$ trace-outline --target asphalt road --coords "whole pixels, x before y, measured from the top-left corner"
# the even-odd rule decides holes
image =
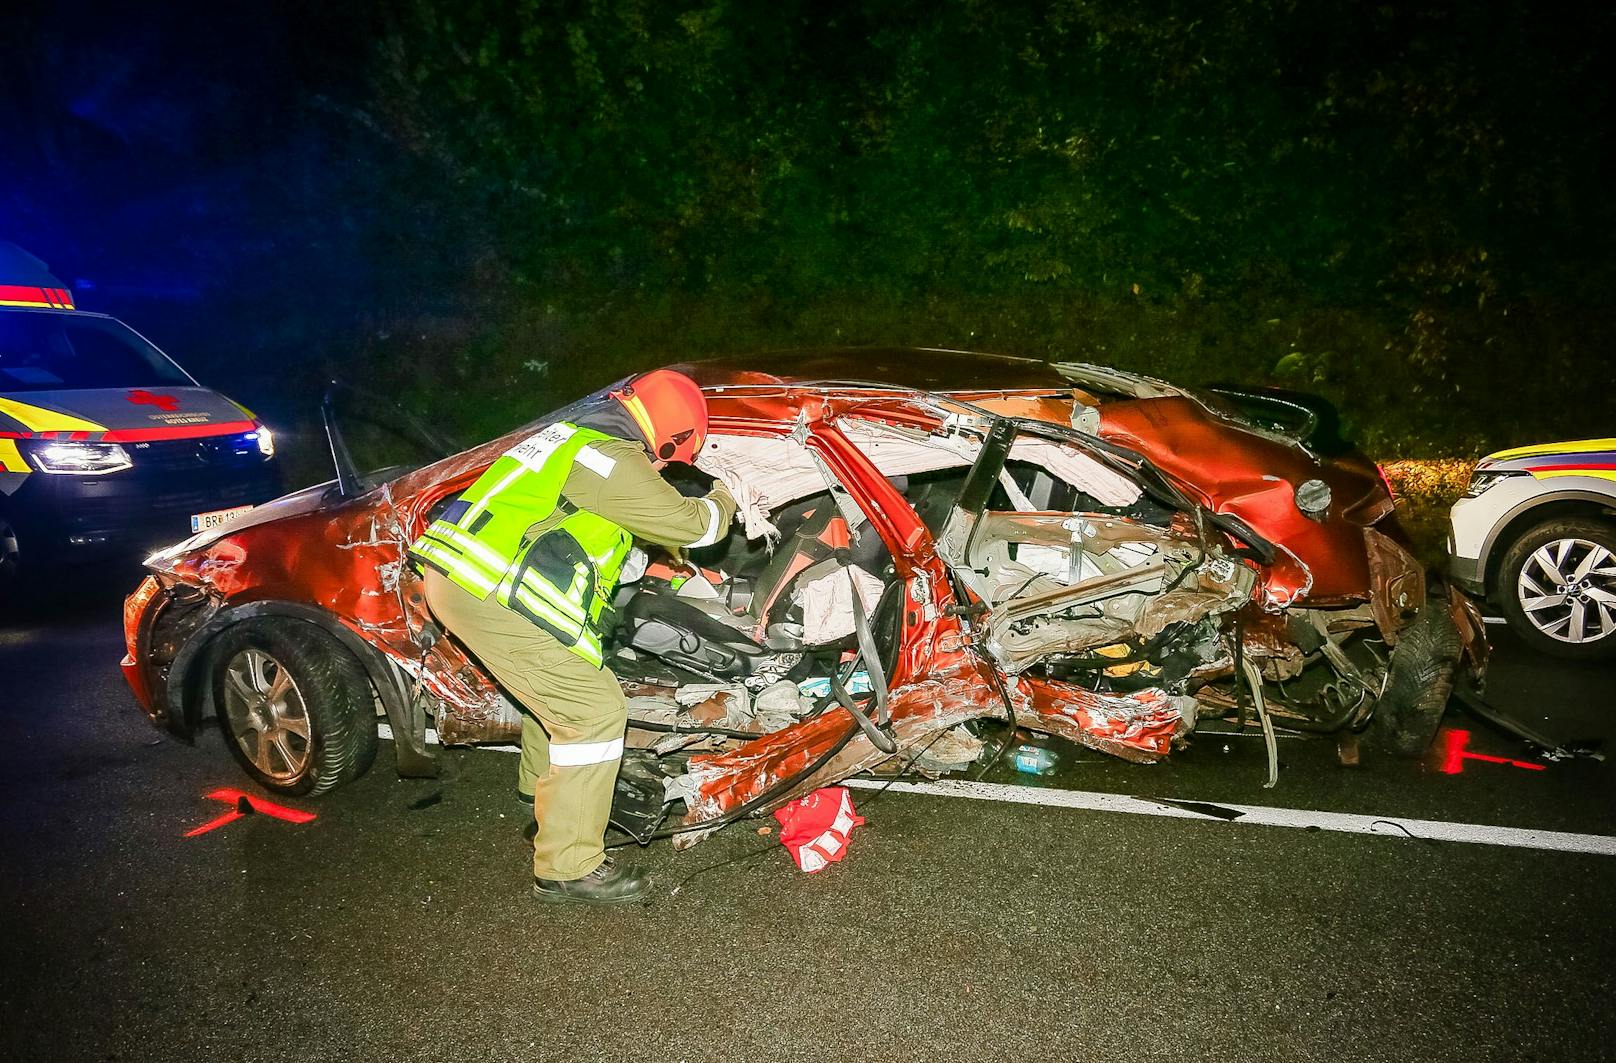
[[[367,778],[322,800],[285,802],[318,815],[301,826],[256,814],[190,839],[185,833],[228,809],[205,793],[245,784],[213,731],[191,748],[156,733],[139,714],[119,675],[118,598],[133,576],[102,570],[50,585],[0,623],[0,1060],[34,1060],[898,1060],[1605,1060],[1616,1037],[1616,856],[1302,829],[855,791],[863,815],[846,862],[807,877],[754,825],[735,826],[684,855],[659,845],[636,855],[658,876],[651,903],[612,911],[543,906],[531,900],[508,753],[449,751],[442,781],[399,781],[388,769],[388,746]],[[1342,770],[1325,742],[1282,740],[1280,785],[1264,791],[1261,741],[1206,736],[1169,764],[1141,769],[1064,746],[1059,775],[1038,781],[1000,771],[998,781],[1141,796],[1616,835],[1610,764],[1581,760],[1545,763],[1508,737],[1455,711],[1446,726],[1470,732],[1464,749],[1541,766],[1541,770],[1469,758],[1445,774],[1440,749],[1424,763],[1373,761]],[[1576,667],[1531,656],[1501,634],[1491,696],[1562,738],[1603,737],[1616,749],[1616,668]]]

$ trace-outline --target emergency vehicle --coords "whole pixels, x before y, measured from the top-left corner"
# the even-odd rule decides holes
[[[272,434],[250,411],[200,384],[153,344],[116,318],[77,309],[73,293],[48,271],[44,263],[11,243],[0,242],[0,587],[25,570],[155,548],[222,524],[279,494]]]

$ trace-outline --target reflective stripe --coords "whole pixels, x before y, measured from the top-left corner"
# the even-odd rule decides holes
[[[511,566],[512,559],[503,557],[496,551],[454,525],[445,524],[443,530],[436,533],[441,537],[447,538],[455,545],[466,551],[476,555],[483,563],[497,573],[502,573]]]
[[[621,758],[624,745],[623,738],[618,738],[611,741],[588,743],[559,744],[552,742],[549,747],[549,759],[552,766],[566,767],[575,766],[585,766],[613,761]]]
[[[16,442],[11,439],[0,439],[0,472],[28,473],[30,468],[20,451]]]
[[[829,860],[810,845],[805,845],[799,849],[798,854],[801,870],[807,873],[817,872],[828,866]]]
[[[643,402],[637,395],[628,394],[618,396],[620,402],[628,410],[647,441],[658,439],[655,427]]]
[[[542,617],[559,631],[566,632],[570,639],[578,639],[585,629],[579,621],[557,611],[545,600],[529,592],[524,587],[518,587],[514,596],[517,601],[533,613]]]
[[[717,503],[710,498],[703,498],[699,500],[709,509],[707,531],[699,539],[686,545],[692,548],[708,546],[717,542],[720,536],[722,513]]]
[[[495,581],[489,579],[479,570],[465,563],[463,559],[424,539],[413,545],[412,551],[431,560],[460,578],[475,585],[485,593],[494,589]]]
[[[25,428],[35,432],[106,432],[107,426],[56,411],[46,407],[30,405],[14,399],[0,398],[0,413],[20,422]]]
[[[481,572],[474,567],[468,566],[463,559],[434,545],[418,544],[416,552],[432,561],[458,581],[479,592],[485,594],[493,589],[493,583]]]
[[[607,455],[600,452],[589,445],[585,445],[577,453],[575,461],[604,479],[609,477],[615,469],[616,460]]]
[[[429,541],[442,552],[479,571],[485,579],[498,581],[509,563],[499,558],[497,554],[483,546],[482,551],[467,551],[465,537],[451,528],[436,523],[428,529],[422,541]],[[484,554],[491,556],[492,561],[485,559]]]
[[[515,602],[526,610],[529,619],[539,618],[542,628],[546,628],[571,651],[595,667],[603,667],[603,652],[598,635],[590,628],[570,621],[553,610],[544,601],[529,593],[523,588],[517,588]]]
[[[599,637],[590,629],[586,628],[584,632],[571,648],[578,655],[598,668],[604,667],[603,649]]]
[[[517,467],[503,478],[472,505],[462,517],[462,521],[468,525],[485,510],[491,500],[517,480],[528,474],[530,470],[518,461]]]
[[[575,622],[582,624],[587,618],[582,606],[564,592],[554,586],[545,578],[533,569],[529,569],[523,576],[522,585],[524,589],[542,597],[555,608],[574,618]]]

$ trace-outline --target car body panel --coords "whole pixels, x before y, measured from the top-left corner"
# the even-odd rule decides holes
[[[1478,471],[1518,470],[1531,473],[1535,478],[1544,479],[1571,476],[1586,476],[1616,482],[1616,438],[1602,438],[1533,445],[1509,449],[1488,455],[1478,463]]]
[[[790,354],[770,357],[770,370],[764,373],[741,360],[701,362],[680,366],[719,394],[750,391],[749,403],[756,417],[774,417],[806,381],[862,382],[861,389],[921,390],[947,395],[995,413],[1072,426],[1085,408],[1098,411],[1089,428],[1099,438],[1138,453],[1196,493],[1213,511],[1237,516],[1270,541],[1283,543],[1297,561],[1291,593],[1322,603],[1367,599],[1370,577],[1358,530],[1376,524],[1406,547],[1406,539],[1389,518],[1395,506],[1373,463],[1354,453],[1324,460],[1293,443],[1245,427],[1179,388],[1138,375],[1107,369],[1104,376],[1114,388],[1126,387],[1147,397],[1117,397],[1075,387],[1058,368],[1042,361],[957,351],[878,348]],[[1310,479],[1322,479],[1332,490],[1331,520],[1315,521],[1302,514],[1295,504],[1294,487]],[[770,383],[787,385],[775,394],[765,390]]]
[[[1497,590],[1489,583],[1497,560],[1535,510],[1574,505],[1616,512],[1616,439],[1605,438],[1530,445],[1492,453],[1478,461],[1474,476],[1499,476],[1479,494],[1459,498],[1450,509],[1449,575],[1470,593],[1488,597]]]
[[[197,386],[161,388],[104,388],[0,393],[0,432],[7,438],[59,439],[65,431],[68,438],[94,442],[132,443],[181,438],[196,438],[252,431],[258,423],[241,407],[213,391]]]
[[[850,522],[879,536],[902,590],[886,708],[893,736],[906,751],[964,720],[997,716],[1136,761],[1158,761],[1195,722],[1194,700],[1148,684],[1086,686],[1014,663],[990,644],[1003,636],[989,603],[946,561],[932,532],[875,459],[882,435],[944,450],[934,467],[972,465],[985,438],[1008,416],[1080,465],[1075,475],[1102,492],[1113,475],[1143,499],[1147,480],[1207,519],[1181,517],[1148,532],[1124,515],[1104,517],[1106,528],[1160,550],[1200,538],[1201,555],[1173,571],[1200,571],[1215,563],[1223,574],[1150,629],[1207,622],[1209,633],[1239,615],[1250,655],[1282,679],[1305,658],[1288,640],[1285,612],[1321,592],[1338,631],[1394,630],[1413,607],[1409,565],[1372,466],[1358,459],[1322,461],[1300,446],[1243,429],[1158,381],[1138,384],[1139,398],[1076,391],[1045,364],[947,352],[888,352],[866,358],[830,352],[795,363],[832,379],[812,380],[721,361],[687,366],[709,396],[709,441],[697,465],[730,485],[744,509],[760,485],[790,495],[829,489]],[[161,589],[131,597],[126,673],[150,715],[183,732],[200,713],[194,663],[205,659],[205,639],[236,616],[271,607],[319,611],[368,649],[373,677],[387,669],[425,693],[445,743],[507,742],[519,735],[519,713],[451,638],[428,639],[430,617],[406,553],[435,504],[465,488],[499,455],[565,411],[347,498],[329,484],[290,496],[228,527],[194,537],[148,560]],[[819,714],[722,750],[691,756],[685,781],[689,823],[695,826],[760,799],[771,805],[892,755],[855,733],[851,709],[833,706]],[[1338,501],[1318,522],[1300,515],[1287,476],[1324,478]],[[1008,535],[1043,535],[1056,515],[992,515]],[[807,457],[796,469],[757,467],[758,448],[788,445]],[[1230,655],[1212,646],[1198,668],[1207,676],[1233,674]],[[1244,538],[1211,528],[1221,512],[1246,523]],[[897,382],[915,373],[946,391],[921,391]],[[1403,609],[1371,601],[1401,590]],[[768,536],[767,520],[747,523],[748,535]],[[766,514],[787,497],[752,501]],[[810,777],[794,776],[823,760]]]
[[[1281,543],[1312,576],[1304,591],[1315,604],[1338,603],[1366,596],[1369,585],[1368,563],[1360,544],[1362,529],[1385,518],[1392,508],[1373,464],[1356,455],[1323,461],[1296,447],[1235,427],[1189,398],[1169,397],[1101,406],[1099,435],[1142,454],[1181,483],[1195,486],[1210,509],[1238,517],[1272,542]],[[1294,496],[1297,485],[1313,479],[1323,480],[1331,489],[1331,519],[1313,520],[1298,510]]]

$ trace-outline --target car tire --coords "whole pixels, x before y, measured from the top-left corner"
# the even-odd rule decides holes
[[[1530,647],[1550,655],[1572,660],[1601,660],[1616,656],[1616,524],[1593,518],[1568,518],[1547,521],[1527,531],[1506,550],[1498,571],[1497,596],[1509,628]],[[1575,633],[1579,617],[1583,626],[1580,640]],[[1582,571],[1591,558],[1592,569]]]
[[[214,708],[227,744],[243,770],[265,789],[288,795],[317,796],[363,775],[376,758],[377,720],[370,684],[361,663],[331,635],[302,620],[261,616],[227,628],[215,641],[209,657]]]
[[[1386,686],[1371,722],[1374,746],[1400,757],[1422,756],[1433,740],[1447,706],[1462,649],[1459,631],[1448,608],[1446,593],[1432,593],[1413,621],[1404,629],[1392,654]]]

